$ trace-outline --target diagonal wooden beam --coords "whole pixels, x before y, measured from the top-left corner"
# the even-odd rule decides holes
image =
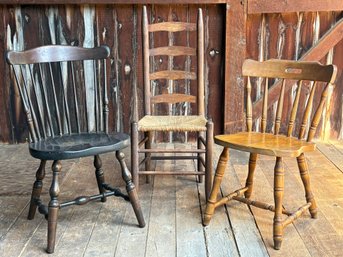
[[[320,61],[329,51],[331,49],[335,46],[342,40],[343,36],[343,19],[339,20],[333,27],[322,36],[320,40],[305,53],[299,60],[306,61]],[[279,94],[280,89],[281,85],[281,80],[272,86],[269,90],[269,95],[268,108],[276,101]],[[259,117],[261,113],[262,107],[262,98],[258,100],[253,104],[253,117]],[[291,88],[290,84],[286,86],[286,92]]]

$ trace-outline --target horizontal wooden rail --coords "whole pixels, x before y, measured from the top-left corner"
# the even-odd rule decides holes
[[[269,0],[248,0],[248,5],[247,10],[249,14],[258,13],[274,13],[297,12],[305,12],[328,11],[339,11],[343,10],[343,0],[282,0],[284,1],[278,0],[271,1]]]
[[[194,80],[196,79],[196,75],[194,72],[190,72],[171,70],[172,71],[165,70],[167,71],[161,71],[155,72],[150,74],[150,80],[161,79],[177,80],[184,79],[189,79]]]
[[[162,94],[160,95],[156,95],[151,97],[151,104],[164,103],[170,103],[172,104],[184,102],[195,103],[196,101],[196,97],[191,95],[181,94]]]
[[[224,0],[190,0],[186,1],[180,0],[165,1],[159,0],[149,0],[151,1],[145,0],[1,0],[0,5],[3,4],[15,5],[16,4],[46,4],[50,5],[61,4],[216,4],[225,3],[228,1]]]
[[[196,49],[191,47],[177,46],[166,46],[168,47],[163,47],[153,48],[149,50],[149,55],[152,56],[164,55],[175,56],[195,56],[196,54]]]

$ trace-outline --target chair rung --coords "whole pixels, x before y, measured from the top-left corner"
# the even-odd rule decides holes
[[[144,137],[138,144],[139,147],[141,147],[144,143],[148,141],[149,138],[148,137]]]
[[[308,203],[303,205],[304,206],[299,207],[298,210],[293,213],[282,222],[283,227],[284,227],[291,223],[298,218],[307,210],[308,210],[311,205],[311,204],[309,201]]]
[[[204,149],[139,149],[138,152],[141,153],[204,153],[207,151]]]
[[[139,171],[138,174],[143,175],[205,175],[205,172],[185,171]]]
[[[275,207],[272,205],[265,203],[257,201],[255,201],[242,197],[237,196],[232,199],[239,201],[248,205],[252,205],[258,208],[264,209],[267,210],[274,212],[275,212]],[[283,209],[282,212],[284,214],[289,216],[293,214],[292,213],[288,211]]]
[[[89,196],[82,196],[78,197],[75,199],[70,201],[64,202],[60,204],[60,208],[63,208],[72,205],[82,205],[87,204],[87,203],[104,197],[113,196],[118,196],[123,198],[127,201],[130,201],[129,197],[121,192],[119,189],[110,187],[109,185],[105,184],[103,184],[103,187],[107,190],[111,190],[100,194]]]
[[[203,143],[201,144],[206,145],[206,140],[201,136],[198,137],[198,139]]]
[[[235,197],[240,195],[249,189],[247,188],[249,187],[245,187],[240,189],[239,189],[235,191],[224,197],[217,202],[215,203],[215,207],[221,206],[222,205],[226,203]]]
[[[178,159],[182,160],[186,160],[190,159],[191,160],[198,159],[198,157],[196,156],[151,156],[151,160],[174,160]]]

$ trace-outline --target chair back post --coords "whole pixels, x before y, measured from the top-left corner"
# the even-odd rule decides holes
[[[202,9],[200,8],[198,9],[197,26],[198,39],[197,60],[197,72],[198,94],[198,100],[197,98],[198,106],[198,114],[204,116],[205,116],[205,105],[204,74],[204,33],[203,16]]]
[[[151,115],[151,110],[150,95],[151,97],[150,88],[150,70],[149,42],[149,36],[148,21],[147,10],[146,6],[143,6],[143,19],[142,23],[143,43],[143,70],[144,90],[144,113],[147,115]]]

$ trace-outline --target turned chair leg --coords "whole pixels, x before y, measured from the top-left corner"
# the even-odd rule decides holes
[[[206,125],[207,129],[206,134],[206,142],[205,171],[205,191],[206,201],[209,199],[211,190],[212,183],[213,163],[213,146],[214,142],[213,137],[213,123],[212,121],[208,121]]]
[[[284,193],[284,170],[283,166],[282,159],[281,157],[277,157],[274,172],[274,193],[275,211],[273,227],[273,231],[274,247],[278,251],[281,247],[283,231],[282,214],[283,206],[282,208]]]
[[[216,170],[214,178],[214,181],[210,196],[208,201],[206,207],[204,215],[203,225],[207,226],[209,224],[215,210],[215,204],[217,200],[217,196],[219,192],[224,173],[229,159],[229,149],[225,147],[224,148],[220,156]]]
[[[310,184],[310,178],[308,170],[308,167],[304,154],[301,154],[297,159],[299,169],[301,178],[305,189],[305,193],[306,201],[311,203],[311,206],[309,207],[309,211],[311,215],[312,218],[317,218],[317,207],[316,202],[313,195]]]
[[[102,163],[101,159],[99,155],[95,155],[94,157],[94,161],[95,173],[98,186],[100,194],[102,194],[106,192],[106,191],[103,187],[104,182],[105,184],[104,173],[102,169]],[[106,197],[102,197],[101,200],[102,202],[106,202]]]
[[[256,162],[257,158],[258,155],[254,153],[250,153],[249,162],[248,175],[247,177],[245,186],[248,188],[246,192],[243,194],[246,196],[244,197],[249,199],[251,196],[253,188],[253,184],[254,174],[256,166]]]
[[[145,132],[145,137],[149,138],[148,139],[145,143],[145,149],[151,149],[152,145],[152,133],[150,130],[149,132]],[[150,171],[151,169],[151,153],[145,153],[146,162],[145,163],[145,169],[146,171]],[[151,183],[151,175],[146,175],[146,183]]]
[[[119,151],[116,152],[116,157],[118,160],[121,166],[122,173],[122,177],[124,180],[126,184],[126,189],[132,206],[134,211],[140,227],[144,227],[145,223],[141,207],[139,201],[136,189],[134,183],[132,182],[132,178],[124,160],[125,156],[123,152]]]
[[[131,127],[131,169],[133,180],[133,182],[136,187],[136,190],[138,193],[139,189],[139,176],[138,172],[139,168],[139,163],[138,144],[138,126],[137,122],[132,122]]]
[[[48,206],[48,233],[47,252],[49,253],[53,253],[54,251],[56,235],[57,221],[59,208],[60,206],[58,201],[59,189],[58,176],[62,168],[61,163],[62,162],[54,160],[52,167],[53,174],[52,181],[50,189],[50,197],[51,199]]]
[[[200,158],[202,158],[204,157],[202,153],[198,153],[197,164],[197,169],[199,172],[203,172],[204,170],[204,168],[200,160]],[[197,142],[197,149],[204,149],[204,146],[200,139],[200,137],[204,136],[203,135],[203,132],[197,132],[197,137],[198,135]],[[199,175],[198,178],[198,182],[201,183],[203,182],[203,175]],[[206,185],[205,186],[206,188]]]
[[[43,180],[45,176],[45,170],[46,160],[41,160],[40,165],[36,173],[36,179],[33,185],[32,193],[31,198],[29,211],[28,215],[28,219],[31,220],[34,218],[36,212],[37,206],[37,200],[41,198],[40,197],[43,185]]]

